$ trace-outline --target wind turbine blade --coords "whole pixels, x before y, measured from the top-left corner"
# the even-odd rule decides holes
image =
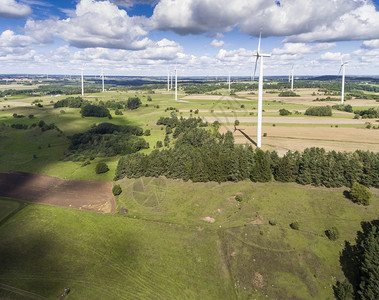
[[[338,74],[338,76],[339,76],[343,66],[343,64],[341,64]]]
[[[261,32],[260,30],[259,40],[258,47],[258,51],[257,49],[258,55],[260,53],[260,49],[261,39]]]

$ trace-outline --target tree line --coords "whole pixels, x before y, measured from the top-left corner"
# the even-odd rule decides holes
[[[233,136],[231,132],[220,135],[213,125],[203,123],[194,118],[187,119],[167,118],[166,122],[171,129],[171,135],[174,140],[173,147],[156,150],[149,154],[136,153],[122,157],[119,161],[116,173],[116,180],[126,177],[131,178],[137,178],[142,176],[153,177],[164,176],[168,178],[180,178],[197,182],[215,181],[219,182],[244,180],[249,179],[256,182],[266,182],[274,180],[284,182],[296,182],[302,184],[311,184],[315,186],[335,187],[350,186],[356,181],[366,186],[379,187],[379,154],[367,151],[356,151],[352,153],[331,151],[327,152],[321,148],[310,148],[300,152],[288,152],[283,157],[279,157],[277,152],[263,151],[247,145],[235,145]],[[163,117],[158,123],[162,124]]]

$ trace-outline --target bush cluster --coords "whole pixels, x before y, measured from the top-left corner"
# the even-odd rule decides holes
[[[96,165],[95,170],[96,174],[100,174],[105,173],[110,170],[109,169],[109,168],[107,164],[103,162],[100,162]]]
[[[318,106],[314,107],[310,107],[305,111],[305,115],[318,116],[332,116],[332,107],[330,106]]]

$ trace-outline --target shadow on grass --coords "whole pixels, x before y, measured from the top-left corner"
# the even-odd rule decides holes
[[[244,132],[243,133],[242,129],[235,129],[237,130],[242,134],[243,134],[246,139],[250,141],[250,142],[256,146],[257,146],[257,143],[252,139]]]

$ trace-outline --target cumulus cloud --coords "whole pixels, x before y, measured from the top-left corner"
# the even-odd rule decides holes
[[[379,49],[379,39],[375,39],[375,40],[364,41],[362,45],[363,48],[370,49]]]
[[[134,50],[143,49],[151,43],[149,39],[145,37],[148,33],[145,29],[143,29],[141,24],[144,18],[140,17],[129,17],[126,11],[117,7],[116,5],[108,1],[81,0],[77,5],[75,11],[69,18],[61,20],[56,19],[40,20],[28,20],[25,26],[25,30],[26,34],[34,38],[36,42],[44,44],[53,42],[54,37],[62,38],[72,46],[79,48],[95,47],[99,47],[119,49],[129,49]]]
[[[323,53],[320,57],[320,60],[325,61],[332,61],[341,60],[342,54],[339,52],[325,52],[327,53]]]
[[[119,6],[127,7],[128,8],[133,6],[137,4],[148,4],[152,6],[158,3],[160,1],[158,0],[111,0],[111,2]]]
[[[31,8],[28,5],[22,4],[14,0],[1,0],[0,5],[0,18],[24,18],[30,15],[32,12]]]
[[[334,43],[319,43],[315,44],[297,43],[285,43],[283,47],[281,48],[275,48],[271,51],[273,56],[278,56],[282,60],[292,60],[301,58],[307,55],[313,54],[322,51],[335,47],[337,45]]]
[[[222,47],[224,45],[224,41],[220,40],[218,40],[214,39],[211,43],[211,46],[216,47]]]
[[[13,31],[9,30],[5,30],[7,31],[2,32],[0,36],[0,47],[25,47],[29,46],[32,42],[32,40],[30,37],[22,35],[16,35]]]
[[[379,37],[379,13],[371,1],[363,1],[356,1],[360,6],[336,16],[331,23],[327,23],[316,26],[312,31],[300,34],[296,36],[291,36],[286,39],[286,41],[306,41],[310,42],[323,41],[336,41],[353,40],[376,39]]]
[[[181,35],[217,32],[227,32],[236,27],[241,31],[249,35],[258,36],[261,26],[263,30],[263,36],[289,36],[285,41],[294,42],[335,41],[367,38],[371,39],[379,37],[379,13],[371,0],[320,0],[316,1],[310,0],[282,0],[278,6],[277,1],[255,0],[247,1],[243,0],[161,0],[156,6],[150,21],[151,28],[162,30],[171,30]]]

